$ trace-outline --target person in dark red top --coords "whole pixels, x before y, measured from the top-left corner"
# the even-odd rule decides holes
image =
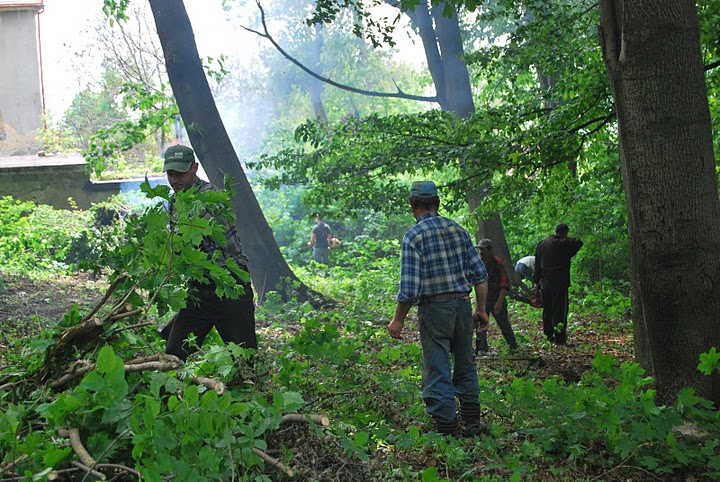
[[[488,315],[492,314],[510,349],[514,351],[517,347],[516,338],[508,316],[506,295],[508,291],[508,278],[506,270],[501,260],[493,254],[493,242],[489,239],[482,239],[477,246],[488,274],[488,292],[485,310]],[[476,343],[476,353],[485,353],[489,352],[486,327],[478,327]]]
[[[571,283],[570,276],[570,270],[571,260],[584,244],[581,240],[568,237],[569,227],[565,224],[558,224],[555,229],[555,234],[547,237],[536,246],[535,257],[535,269],[533,275],[533,282],[536,289],[541,288],[543,304],[543,330],[548,340],[557,345],[566,345],[567,316],[569,307],[568,292]]]

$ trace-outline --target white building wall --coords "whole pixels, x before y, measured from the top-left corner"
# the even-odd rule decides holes
[[[37,9],[32,7],[7,8],[0,0],[0,153],[7,155],[25,154],[33,152],[38,149],[37,134],[42,125],[42,106],[40,72],[37,38]]]

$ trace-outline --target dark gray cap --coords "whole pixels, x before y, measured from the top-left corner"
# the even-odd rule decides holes
[[[410,196],[418,198],[432,198],[438,196],[436,185],[431,181],[418,181],[413,183],[410,192]]]

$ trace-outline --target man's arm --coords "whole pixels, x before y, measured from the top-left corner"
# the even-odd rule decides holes
[[[486,331],[488,326],[488,316],[485,310],[487,299],[488,285],[487,280],[474,286],[476,300],[475,309],[473,316],[473,320],[479,327],[482,331]]]
[[[542,242],[536,246],[535,255],[535,263],[532,278],[533,283],[535,288],[538,289],[540,284],[542,273],[542,257],[541,246]]]
[[[570,252],[570,257],[572,257],[582,248],[583,244],[584,243],[580,240],[575,238],[569,238],[572,242]]]
[[[398,302],[393,318],[389,324],[388,329],[389,335],[393,338],[401,339],[402,337],[401,333],[404,326],[404,322],[410,309],[412,306],[411,304],[407,303]]]
[[[508,284],[509,282],[506,269],[502,261],[496,260],[499,266],[500,272],[501,274],[499,294],[498,298],[494,307],[494,312],[499,312],[502,308],[508,289]]]
[[[312,247],[314,244],[316,239],[316,235],[314,231],[313,233],[312,231],[310,239],[307,245]]]

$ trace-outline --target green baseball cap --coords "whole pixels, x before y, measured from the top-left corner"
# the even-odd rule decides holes
[[[180,172],[187,172],[195,162],[195,157],[192,149],[183,145],[172,145],[166,150],[164,155],[165,161],[164,163],[163,172],[166,172],[170,170],[174,170]]]

